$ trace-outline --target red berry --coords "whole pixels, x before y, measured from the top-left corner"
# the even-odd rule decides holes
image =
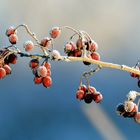
[[[32,41],[26,41],[23,46],[25,49],[25,51],[29,51],[33,50],[34,46],[34,45]]]
[[[48,37],[46,37],[42,39],[40,44],[44,47],[47,47],[48,48],[51,44],[52,43],[50,38]]]
[[[13,26],[9,27],[6,31],[6,35],[9,37],[11,34],[15,34],[16,32],[15,28]]]
[[[72,47],[71,50],[72,51],[74,51],[76,48],[76,44],[75,43],[71,41],[70,43]]]
[[[0,70],[0,79],[4,78],[6,76],[6,72],[4,68],[1,67]]]
[[[46,77],[47,75],[47,70],[45,66],[39,66],[37,70],[38,75],[42,77]]]
[[[46,62],[43,63],[43,64],[46,68],[47,70],[51,69],[51,64],[50,63],[46,61]]]
[[[41,84],[43,79],[42,77],[35,77],[34,79],[34,83],[37,84]]]
[[[72,51],[68,53],[68,56],[72,57],[75,56],[75,52],[73,51]]]
[[[75,42],[70,42],[69,44],[68,42],[65,46],[64,50],[67,54],[68,53],[72,51],[75,51],[76,47],[77,46],[73,43]]]
[[[13,54],[10,54],[10,55],[6,57],[4,61],[5,63],[6,64],[10,64],[8,63],[15,64],[17,63],[17,55]]]
[[[72,45],[69,43],[68,42],[65,46],[64,50],[66,53],[70,53],[68,52],[72,51]]]
[[[83,100],[84,98],[84,91],[82,90],[78,90],[76,94],[76,98],[80,100]]]
[[[50,36],[55,39],[55,38],[59,37],[61,33],[61,29],[59,27],[55,27],[51,29],[53,30],[50,31]]]
[[[93,100],[97,103],[101,102],[103,98],[102,94],[99,92],[95,92],[97,93],[93,94]]]
[[[16,34],[12,34],[9,36],[9,40],[11,44],[16,44],[18,40],[18,38]]]
[[[91,58],[95,60],[99,60],[98,61],[100,60],[100,56],[99,53],[95,52],[91,53]]]
[[[137,113],[134,118],[134,119],[136,123],[140,123],[140,112],[137,112]]]
[[[12,70],[11,67],[9,65],[6,64],[2,67],[5,69],[7,76],[9,73],[10,75]]]
[[[77,89],[82,90],[84,91],[84,94],[87,90],[87,89],[86,85],[82,85]]]
[[[98,44],[96,42],[92,41],[90,45],[89,50],[92,52],[97,51],[98,47]]]
[[[93,94],[97,92],[95,88],[93,86],[89,86],[88,89],[89,92]]]
[[[47,76],[51,76],[51,70],[49,69],[47,69]]]
[[[83,48],[83,43],[81,38],[79,39],[78,39],[76,43],[77,49],[82,50]]]
[[[52,86],[52,80],[50,76],[47,76],[43,78],[43,83],[44,87],[47,87],[48,88]]]
[[[82,55],[82,51],[77,49],[74,51],[74,56],[77,57],[81,57]]]
[[[85,103],[89,104],[90,103],[91,103],[93,99],[92,94],[86,94],[84,98]]]
[[[39,66],[39,60],[37,59],[32,59],[29,64],[29,66],[33,69]]]

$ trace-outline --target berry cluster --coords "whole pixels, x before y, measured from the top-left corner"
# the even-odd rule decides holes
[[[61,35],[61,29],[58,27],[53,27],[50,32],[50,34],[49,32],[50,37],[45,37],[40,41],[40,45],[45,48],[48,49],[52,44],[52,40],[55,39]]]
[[[138,100],[138,104],[135,104],[134,101],[138,95],[139,97],[140,95],[140,94],[135,91],[130,91],[127,95],[127,100],[123,103],[118,104],[116,109],[116,113],[119,115],[124,117],[125,118],[132,118],[136,121],[134,122],[140,123],[140,112],[138,112],[138,108],[140,101],[140,100]]]
[[[80,85],[78,89],[76,94],[76,98],[81,101],[82,100],[86,101],[84,102],[88,104],[92,102],[93,101],[95,101],[97,103],[101,102],[103,98],[102,94],[96,90],[93,86],[90,86],[86,87],[86,85]]]
[[[86,57],[91,58],[89,59],[100,60],[100,56],[99,53],[96,52],[98,48],[98,46],[96,42],[92,40],[86,40],[85,38],[81,38],[81,37],[75,42],[71,41],[67,42],[64,48],[64,52],[69,56],[76,57],[82,57],[80,56],[84,55],[84,50],[86,53]],[[88,62],[82,62],[86,65],[90,65],[90,63]]]
[[[13,53],[8,52],[10,51],[5,50],[1,50],[0,55],[0,63],[1,61],[0,66],[0,79],[2,79],[6,77],[4,76],[11,74],[12,70],[12,67],[11,69],[10,64],[16,64],[17,60],[17,55]]]
[[[12,26],[10,27],[6,30],[6,35],[8,36],[10,44],[11,43],[12,44],[16,44],[18,40],[17,31],[15,27]]]
[[[88,59],[96,60],[98,61],[92,61],[94,65],[94,63],[99,66],[95,69],[83,73],[81,78],[80,85],[76,93],[76,98],[81,101],[82,100],[88,104],[92,102],[99,103],[103,100],[103,95],[97,91],[95,87],[91,86],[90,81],[90,77],[94,75],[95,72],[99,71],[102,67],[106,67],[123,70],[131,72],[129,67],[122,65],[118,65],[111,63],[104,62],[100,62],[100,56],[98,52],[97,54],[98,47],[97,43],[93,40],[91,38],[88,33],[84,31],[76,30],[68,26],[58,27],[53,27],[50,31],[48,36],[40,40],[37,38],[35,34],[31,32],[27,25],[23,24],[16,27],[11,26],[6,30],[6,34],[11,44],[10,46],[4,48],[0,48],[0,79],[3,79],[7,75],[11,74],[12,70],[10,66],[12,64],[16,64],[17,60],[17,54],[21,57],[27,57],[31,58],[29,65],[34,75],[34,83],[38,85],[41,84],[45,87],[48,88],[52,86],[51,71],[51,64],[47,60],[57,61],[61,60],[66,61],[70,61],[81,60],[86,65],[90,65]],[[126,118],[133,118],[138,123],[140,123],[140,112],[138,112],[138,107],[140,103],[140,98],[137,104],[133,103],[137,96],[140,96],[140,94],[134,91],[130,91],[125,102],[118,105],[117,108],[117,113],[122,116]],[[65,45],[64,50],[65,54],[69,57],[61,56],[59,51],[54,49],[54,40],[60,36],[63,28],[71,29],[74,33],[70,38]],[[35,41],[33,42],[30,40],[26,41],[23,45],[25,52],[22,52],[16,45],[18,41],[17,31],[20,27],[24,27],[27,32],[32,38]],[[29,53],[36,47],[40,48],[43,54],[33,54]],[[140,75],[133,73],[131,73],[131,76],[138,79],[138,85],[140,88]],[[138,61],[133,70],[133,72],[136,72],[135,69],[140,71],[140,62]],[[86,85],[82,84],[83,77],[86,81]],[[77,39],[73,37],[78,36]],[[71,56],[76,58],[69,58]],[[79,59],[75,57],[82,57]],[[42,63],[40,65],[40,59]],[[126,69],[121,69],[124,68]]]
[[[39,60],[37,59],[32,59],[29,64],[29,65],[32,70],[35,77],[34,78],[34,83],[36,84],[40,84],[42,83],[44,87],[48,88],[52,86],[51,71],[51,65],[48,61],[44,61],[42,65],[39,65]]]

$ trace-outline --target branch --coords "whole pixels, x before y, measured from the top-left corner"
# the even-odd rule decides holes
[[[89,63],[98,65],[102,67],[103,68],[107,68],[116,69],[129,72],[132,73],[134,73],[140,75],[140,71],[136,69],[125,65],[121,65],[107,62],[99,61],[85,57],[67,57],[63,60],[68,61],[68,60],[71,61],[84,61],[89,62]]]

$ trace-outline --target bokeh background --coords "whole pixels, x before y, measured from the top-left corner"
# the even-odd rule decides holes
[[[79,84],[80,75],[81,75],[83,71],[90,69],[79,62],[77,63],[52,62],[52,68],[53,86],[49,89],[34,85],[32,72],[28,66],[29,59],[25,58],[26,59],[19,58],[17,64],[12,67],[13,71],[11,75],[0,81],[0,140],[78,140],[91,140],[95,139],[100,140],[139,140],[139,133],[140,125],[135,123],[132,119],[125,119],[116,115],[115,110],[116,105],[120,102],[123,102],[127,93],[131,90],[140,91],[140,90],[137,86],[137,81],[129,76],[129,73],[121,71],[109,69],[104,69],[91,78],[91,84],[96,87],[96,89],[102,92],[104,96],[103,102],[99,105],[94,104],[87,105],[75,99],[75,93]],[[47,35],[50,29],[54,26],[61,26],[68,25],[78,29],[87,31],[95,40],[99,46],[98,52],[101,54],[101,59],[105,61],[132,66],[140,59],[140,54],[139,50],[140,42],[140,1],[136,0],[105,0],[90,0],[86,1],[76,0],[42,0],[38,1],[32,0],[0,0],[0,46],[4,46],[9,45],[8,39],[5,35],[5,30],[11,25],[17,25],[23,23],[27,24],[38,36],[39,39]],[[63,53],[64,44],[71,33],[65,30],[60,38],[56,40],[55,47]],[[19,47],[22,48],[22,44],[26,39],[31,39],[26,33],[24,29],[21,29],[18,33],[20,40]]]

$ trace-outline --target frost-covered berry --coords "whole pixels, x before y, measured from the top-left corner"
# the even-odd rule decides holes
[[[0,79],[2,79],[6,76],[6,72],[4,68],[1,67],[0,70]]]
[[[87,89],[86,85],[81,85],[81,87],[80,85],[78,89],[81,90],[85,91],[84,92],[84,94],[87,90]]]
[[[69,43],[68,42],[65,46],[64,51],[67,53],[71,51],[72,51],[72,45]]]
[[[38,75],[42,77],[46,77],[47,75],[47,70],[45,66],[39,66],[37,69],[37,71]]]
[[[61,29],[58,27],[53,27],[51,31],[50,32],[50,36],[55,39],[55,38],[59,37],[61,33]]]
[[[47,48],[50,47],[52,43],[50,38],[48,37],[46,37],[42,39],[40,44],[42,44],[40,45]]]
[[[62,57],[61,56],[59,52],[60,51],[54,50],[52,52],[52,59],[57,60],[61,60]]]
[[[26,41],[23,45],[23,46],[26,52],[27,50],[27,52],[33,50],[34,46],[33,42],[29,40],[30,41]]]
[[[15,27],[11,26],[6,30],[6,34],[8,37],[12,34],[15,34],[16,32]]]
[[[95,87],[91,86],[88,87],[88,92],[92,93],[93,94],[97,92]]]
[[[85,93],[84,92],[83,90],[78,90],[76,94],[76,98],[79,100],[83,100],[84,98]]]
[[[124,104],[124,108],[126,112],[131,112],[135,109],[135,105],[136,105],[134,102],[130,101],[125,101]]]
[[[96,103],[100,103],[102,101],[103,97],[101,93],[99,92],[95,92],[97,93],[93,94],[93,99]]]
[[[68,53],[75,51],[76,47],[75,43],[71,41],[71,42],[66,44],[64,50],[67,54]]]
[[[9,40],[11,44],[16,44],[18,40],[18,38],[16,34],[12,34],[9,36]]]
[[[92,41],[90,45],[89,50],[90,51],[92,52],[97,51],[98,47],[98,44],[94,41]]]
[[[128,102],[129,101],[134,101],[135,100],[137,96],[137,92],[135,91],[130,91],[127,95]]]
[[[7,76],[9,73],[10,75],[12,70],[11,67],[9,65],[6,64],[2,67],[5,69]]]

